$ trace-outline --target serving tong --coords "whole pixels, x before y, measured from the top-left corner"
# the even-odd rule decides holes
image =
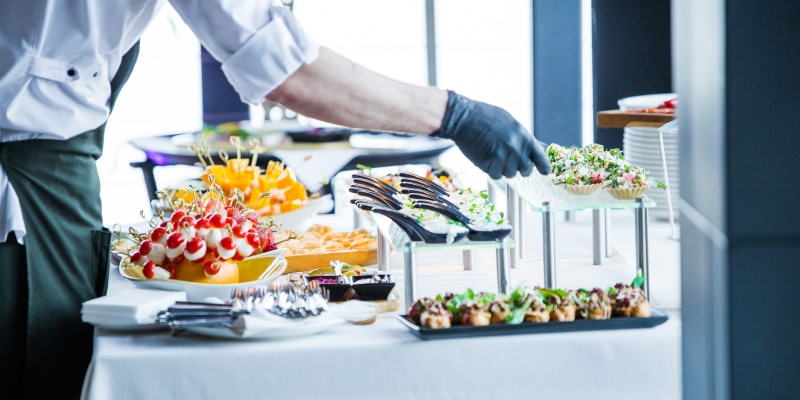
[[[196,302],[176,302],[165,311],[161,311],[156,318],[158,323],[171,328],[174,335],[188,327],[210,327],[225,326],[230,327],[240,316],[249,314],[258,307],[264,310],[283,317],[293,319],[315,316],[329,310],[328,303],[331,294],[325,289],[316,285],[309,285],[302,289],[286,283],[274,284],[270,287],[258,286],[234,289],[228,302],[224,303]]]

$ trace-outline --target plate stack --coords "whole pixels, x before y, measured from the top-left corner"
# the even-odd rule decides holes
[[[646,170],[649,176],[661,182],[665,181],[661,157],[659,141],[657,128],[646,128],[636,127],[634,128],[624,128],[623,142],[624,148],[624,158],[632,165],[640,167]],[[663,137],[665,154],[670,184],[670,188],[676,221],[679,217],[678,200],[680,194],[679,188],[678,151],[678,135],[665,133]],[[647,196],[651,198],[657,203],[657,207],[651,210],[651,215],[660,220],[667,220],[669,217],[667,205],[667,194],[665,190],[654,187],[646,192]]]

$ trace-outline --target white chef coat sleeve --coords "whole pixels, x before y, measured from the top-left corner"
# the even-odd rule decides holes
[[[280,0],[169,0],[172,5],[214,58],[222,62],[223,71],[243,102],[254,104],[261,103],[267,95],[304,64],[312,63],[319,56],[319,45],[305,33],[288,8],[282,5]]]

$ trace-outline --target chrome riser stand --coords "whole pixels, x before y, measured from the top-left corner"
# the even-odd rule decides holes
[[[593,265],[601,265],[605,264],[605,259],[607,250],[605,241],[606,237],[606,231],[605,224],[606,220],[605,215],[608,210],[602,209],[592,210],[593,228]]]
[[[463,253],[463,264],[464,270],[468,270],[470,271],[475,269],[475,254],[474,250],[464,250]]]
[[[543,224],[543,253],[544,275],[544,283],[546,288],[556,288],[555,251],[555,235],[554,212],[549,209],[549,202],[544,202],[543,206],[546,210],[542,212]]]
[[[507,248],[508,240],[504,238],[503,242],[504,246],[500,248],[496,249],[497,265],[498,292],[508,295],[511,293],[510,286],[510,274],[508,258],[511,249]]]
[[[517,194],[510,185],[506,185],[507,206],[506,217],[512,228],[510,239],[519,245],[520,243],[519,238],[519,234],[521,227],[519,221],[519,202]],[[509,249],[509,265],[512,269],[517,267],[519,256],[517,248]]]
[[[616,254],[613,247],[612,240],[611,217],[611,209],[606,209],[604,213],[605,215],[605,240],[604,238],[605,244],[605,254],[606,258],[610,258]]]
[[[404,253],[405,260],[404,265],[404,277],[405,295],[406,315],[410,312],[411,308],[417,297],[416,290],[416,281],[417,277],[416,272],[416,254],[414,251],[414,243],[408,243],[408,252]]]
[[[518,223],[516,243],[518,247],[516,247],[519,260],[527,259],[527,245],[526,247],[528,232],[528,226],[527,222],[528,210],[527,204],[521,196],[517,195],[518,202],[517,215],[517,223]]]
[[[387,272],[391,270],[391,248],[389,242],[383,235],[379,229],[378,233],[377,248],[378,263],[379,271],[383,271]]]
[[[649,270],[648,247],[648,209],[643,207],[635,209],[635,224],[636,258],[636,265],[637,271],[641,268],[645,280],[643,286],[643,290],[650,301],[652,302],[649,287]],[[636,199],[636,203],[641,203],[643,199]]]

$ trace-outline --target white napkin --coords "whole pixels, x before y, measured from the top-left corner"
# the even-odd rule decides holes
[[[186,301],[186,292],[180,292],[140,289],[136,288],[119,292],[111,295],[98,298],[83,303],[81,312],[83,321],[96,326],[109,326],[132,325],[153,324],[158,312],[166,309],[177,301]]]
[[[341,304],[329,304],[330,310],[317,316],[298,319],[289,319],[271,313],[257,306],[250,314],[239,317],[231,328],[219,328],[229,330],[236,335],[243,338],[258,337],[269,331],[297,329],[307,325],[323,323],[344,323],[348,321],[354,322],[365,321],[375,316],[376,310],[372,304],[356,300],[352,300]]]

